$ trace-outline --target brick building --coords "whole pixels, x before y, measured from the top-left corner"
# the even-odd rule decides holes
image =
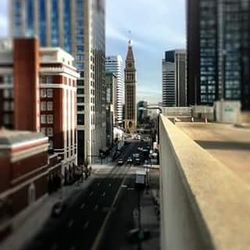
[[[48,138],[41,133],[22,131],[13,131],[2,129],[0,131],[0,213],[0,238],[2,238],[5,228],[8,227],[9,219],[26,207],[38,199],[46,193],[48,189],[48,180],[53,176],[60,174],[61,164],[58,158],[55,154],[49,158],[48,151]]]
[[[77,149],[76,126],[77,119],[76,112],[76,81],[79,76],[73,64],[74,59],[70,54],[59,48],[40,48],[38,40],[34,38],[20,38],[12,41],[8,40],[4,40],[0,42],[0,126],[11,129],[26,130],[42,132],[49,137],[50,149],[59,154],[62,160],[62,174],[75,172],[73,168],[77,165]]]

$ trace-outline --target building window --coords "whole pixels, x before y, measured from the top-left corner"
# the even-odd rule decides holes
[[[40,28],[39,26],[40,34],[40,40],[41,46],[46,46],[47,38],[47,29],[46,20],[47,16],[46,9],[46,0],[40,0],[39,11],[40,9],[40,16],[39,20]]]
[[[52,30],[51,34],[51,38],[52,46],[54,47],[59,46],[59,11],[58,0],[52,0],[51,13],[51,30]]]
[[[41,104],[41,111],[46,111],[46,102],[42,101]]]
[[[42,127],[41,130],[41,131],[45,136],[46,134],[46,128]]]
[[[46,83],[45,84],[49,83],[53,83],[53,76],[48,76],[42,75],[40,78],[40,83],[44,83],[42,84]]]
[[[29,36],[31,34],[33,34],[34,30],[34,1],[32,0],[28,0],[27,7],[27,28]]]
[[[46,98],[47,94],[47,93],[46,89],[41,89],[40,96],[42,98]]]
[[[46,124],[46,115],[41,115],[41,124]]]
[[[77,110],[80,111],[84,111],[84,106],[82,104],[81,106],[77,106]]]
[[[53,89],[47,89],[47,97],[49,98],[53,98]]]
[[[5,101],[4,104],[4,108],[3,106],[4,110],[5,111],[11,111],[10,101],[9,103],[9,101]]]
[[[53,124],[53,115],[47,115],[47,123],[49,124]]]
[[[77,103],[84,103],[84,97],[77,97]]]
[[[84,125],[84,114],[78,114],[77,117],[77,124],[80,125]]]
[[[52,127],[48,127],[47,130],[47,136],[52,137],[53,135],[53,128]]]
[[[77,90],[77,94],[79,94],[83,95],[84,93],[84,89],[82,88],[78,88]]]
[[[53,149],[53,141],[51,140],[49,140],[49,149]]]
[[[6,125],[9,125],[11,122],[11,118],[10,114],[4,114],[4,118],[3,116],[4,120],[4,124]]]
[[[13,91],[10,89],[5,89],[3,93],[4,98],[13,98]]]
[[[53,102],[51,101],[49,102],[47,102],[47,109],[48,111],[52,111],[53,109]]]
[[[4,78],[4,83],[8,85],[11,85],[12,83],[12,76],[8,75],[5,75]]]
[[[78,86],[84,86],[84,80],[78,80],[77,83]]]

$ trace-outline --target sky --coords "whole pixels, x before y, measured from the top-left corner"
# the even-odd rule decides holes
[[[106,0],[106,55],[121,55],[124,61],[125,60],[129,38],[133,41],[133,49],[136,60],[137,76],[137,100],[145,100],[151,103],[157,103],[161,101],[161,84],[162,80],[161,75],[161,62],[164,55],[164,51],[174,49],[185,48],[186,44],[185,4],[185,0]],[[8,35],[7,4],[7,0],[0,0],[0,37],[5,37]]]

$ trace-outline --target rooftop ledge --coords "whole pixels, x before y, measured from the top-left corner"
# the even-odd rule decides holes
[[[209,249],[224,250],[228,250],[249,249],[250,243],[250,189],[249,185],[225,165],[192,140],[189,136],[171,122],[165,117],[161,115],[160,122],[160,140],[161,170],[161,217],[162,215],[161,241],[162,249],[181,250]]]

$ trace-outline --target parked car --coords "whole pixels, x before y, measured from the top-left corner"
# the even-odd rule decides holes
[[[121,166],[121,165],[125,164],[124,163],[123,159],[119,159],[117,162],[117,165]]]

